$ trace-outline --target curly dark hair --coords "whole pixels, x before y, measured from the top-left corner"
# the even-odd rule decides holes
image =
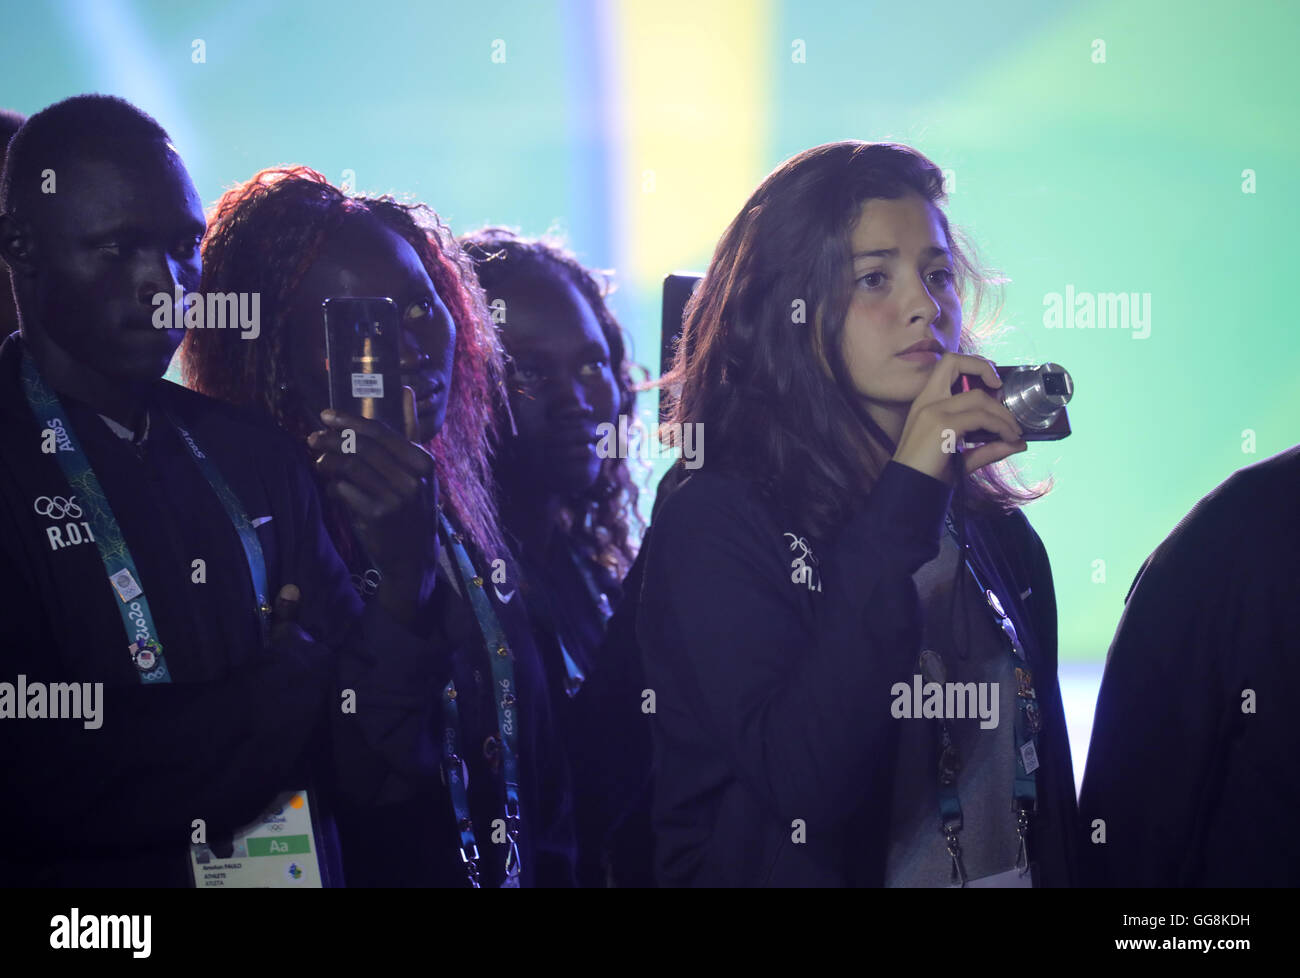
[[[291,349],[285,322],[295,291],[330,235],[349,214],[366,213],[406,240],[413,248],[456,324],[456,336],[446,420],[438,435],[426,446],[433,456],[443,504],[482,555],[506,553],[499,533],[490,462],[495,416],[500,409],[508,411],[503,384],[503,363],[499,339],[488,321],[484,301],[469,261],[437,214],[425,204],[404,204],[389,196],[351,196],[330,184],[322,174],[304,166],[268,168],[225,193],[213,209],[202,245],[202,292],[260,292],[264,342],[234,342],[221,330],[188,331],[180,349],[181,371],[187,385],[206,395],[267,411],[279,426],[304,444],[313,426],[289,390]],[[353,558],[350,523],[343,508],[324,497],[330,526],[345,562]]]
[[[529,275],[572,284],[586,301],[598,321],[610,352],[610,363],[619,387],[618,414],[627,417],[633,445],[645,434],[635,411],[637,383],[633,378],[634,369],[645,378],[649,374],[630,359],[623,329],[605,302],[612,289],[609,275],[587,269],[559,242],[550,238],[527,239],[503,227],[489,227],[461,236],[460,243],[473,262],[481,285],[488,295],[512,282]],[[596,480],[588,490],[567,500],[561,510],[562,529],[603,567],[621,579],[633,561],[645,525],[637,507],[639,491],[627,460],[612,456],[603,460]]]
[[[900,144],[845,141],[816,146],[783,162],[762,182],[723,234],[705,276],[687,306],[672,368],[658,383],[668,396],[671,423],[707,425],[713,447],[707,462],[751,478],[801,518],[812,534],[824,537],[844,521],[863,488],[873,486],[897,446],[870,416],[858,396],[840,348],[852,292],[850,237],[862,203],[873,198],[898,198],[913,191],[934,205],[956,267],[955,289],[970,314],[959,339],[959,353],[976,353],[976,343],[991,336],[1001,307],[1001,294],[990,316],[983,315],[991,290],[1002,282],[981,269],[970,244],[937,205],[946,200],[942,170],[919,152]],[[1017,489],[1007,479],[1017,470],[1006,460],[979,469],[957,485],[971,510],[1009,511],[1050,491],[1050,482]],[[791,329],[791,304],[798,297],[806,302],[811,328]],[[832,377],[821,367],[819,351],[825,355]]]

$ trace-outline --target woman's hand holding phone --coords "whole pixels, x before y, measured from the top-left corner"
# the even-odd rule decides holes
[[[1008,409],[988,393],[978,389],[952,394],[952,387],[962,374],[977,374],[992,388],[1000,387],[1002,383],[991,362],[981,357],[950,352],[943,355],[936,365],[923,389],[911,406],[892,459],[954,486],[958,480],[952,462],[955,455],[961,459],[965,475],[1027,448],[1022,429]],[[962,439],[968,434],[981,429],[1000,435],[1002,440],[989,442],[967,451],[957,451]]]
[[[438,490],[433,458],[425,449],[383,423],[327,408],[320,415],[328,430],[313,432],[307,439],[312,450],[321,453],[314,463],[330,497],[340,500],[350,509],[359,541],[383,577],[376,597],[396,619],[409,626],[417,621],[434,588],[438,555],[437,518]],[[405,416],[409,435],[415,431],[413,397],[407,392]]]

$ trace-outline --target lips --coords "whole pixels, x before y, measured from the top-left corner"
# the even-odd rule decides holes
[[[558,433],[554,440],[556,445],[561,448],[569,448],[592,445],[599,439],[599,435],[595,431],[577,430],[570,430]]]
[[[904,356],[909,354],[925,352],[932,352],[941,355],[945,352],[941,344],[934,340],[928,339],[919,342],[900,352],[898,356]]]
[[[407,382],[412,388],[417,402],[433,402],[443,395],[446,389],[446,383],[439,378],[433,377],[414,378],[414,382]]]
[[[122,333],[134,341],[150,342],[151,338],[155,341],[162,342],[173,342],[178,334],[183,336],[184,330],[180,327],[173,327],[164,329],[156,328],[150,323],[143,324],[128,323],[123,326]]]
[[[564,458],[577,459],[584,459],[594,454],[596,442],[600,439],[595,431],[571,430],[559,433],[551,440],[552,452]]]
[[[168,324],[167,328],[160,328],[154,325],[152,317],[136,319],[128,319],[121,321],[121,327],[127,332],[136,333],[140,332],[163,333],[171,331],[183,330],[183,323],[177,319]]]
[[[412,388],[415,401],[415,411],[418,416],[433,416],[442,409],[445,397],[446,384],[438,378],[415,377],[417,378],[404,378],[406,384]]]

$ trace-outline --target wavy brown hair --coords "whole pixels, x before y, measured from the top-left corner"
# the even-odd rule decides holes
[[[490,227],[462,236],[460,242],[474,263],[480,284],[488,295],[512,282],[531,276],[571,283],[590,307],[599,324],[610,351],[610,364],[619,388],[618,414],[628,418],[631,442],[642,436],[643,428],[635,412],[636,388],[632,370],[646,374],[629,357],[624,332],[605,300],[612,290],[609,277],[586,268],[556,240],[524,238],[506,228]],[[563,530],[620,581],[633,561],[644,523],[637,507],[639,491],[626,458],[611,457],[603,460],[596,480],[588,490],[565,501],[561,515]]]
[[[670,402],[670,422],[705,424],[712,446],[706,463],[751,478],[801,519],[811,534],[824,538],[847,518],[852,503],[874,484],[897,447],[863,406],[842,353],[842,341],[852,290],[850,237],[864,201],[916,193],[935,206],[955,267],[955,287],[965,312],[958,350],[970,354],[993,333],[1001,306],[1000,281],[982,269],[966,236],[951,228],[940,204],[946,201],[942,171],[921,153],[900,144],[846,141],[816,146],[782,163],[762,182],[723,234],[704,278],[686,308],[672,368],[660,381]],[[971,510],[1009,511],[1050,491],[1050,482],[1026,488],[1012,464],[1004,460],[975,471],[957,486]],[[793,300],[804,299],[812,328],[792,326]],[[818,353],[819,346],[831,371],[828,377]]]
[[[389,196],[352,196],[331,185],[323,175],[302,165],[264,169],[246,182],[227,191],[213,208],[202,246],[203,268],[201,292],[260,292],[262,340],[244,343],[220,330],[188,331],[179,352],[184,382],[203,394],[268,412],[280,427],[301,442],[307,455],[306,436],[315,429],[290,388],[292,350],[286,321],[296,289],[331,234],[349,214],[366,213],[405,239],[414,249],[456,325],[453,368],[445,424],[426,447],[433,455],[442,503],[483,556],[506,553],[498,531],[490,462],[494,417],[505,401],[500,347],[469,261],[437,214],[424,204],[404,204]],[[324,497],[332,533],[346,562],[353,558],[350,523],[341,507]]]

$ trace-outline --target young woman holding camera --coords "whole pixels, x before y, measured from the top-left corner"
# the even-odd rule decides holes
[[[963,301],[977,321],[987,284],[942,211],[943,177],[933,162],[906,146],[849,141],[818,146],[783,163],[761,184],[724,234],[688,311],[674,366],[662,383],[674,393],[672,421],[705,426],[710,451],[663,500],[647,538],[638,631],[655,712],[657,866],[661,885],[1057,886],[1074,882],[1077,810],[1067,736],[1056,676],[1056,616],[1049,558],[1018,506],[1046,491],[1014,489],[995,466],[1027,446],[1012,414],[985,391],[951,392],[964,373],[1001,386],[991,363],[975,354],[975,331],[963,326]],[[963,451],[962,436],[984,429],[999,439]]]

